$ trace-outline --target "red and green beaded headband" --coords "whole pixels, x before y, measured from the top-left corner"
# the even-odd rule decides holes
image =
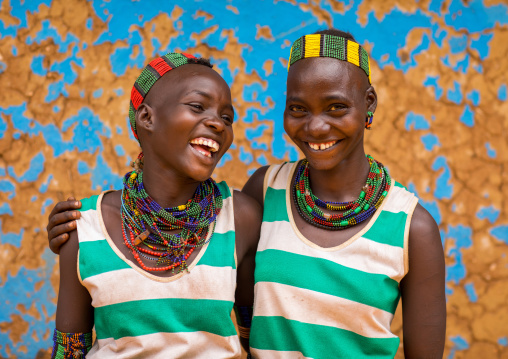
[[[135,82],[131,92],[131,95],[129,111],[129,117],[132,131],[135,137],[139,141],[136,130],[135,113],[139,106],[141,104],[151,88],[155,83],[158,80],[166,73],[175,68],[189,63],[189,59],[194,59],[194,56],[184,53],[168,53],[163,56],[153,60],[145,67]]]
[[[370,61],[366,50],[357,43],[346,38],[332,35],[322,34],[313,34],[303,36],[295,41],[292,46],[288,66],[288,71],[290,66],[299,60],[307,58],[318,57],[329,57],[348,62],[362,69],[368,77],[369,83],[371,83],[370,68]]]

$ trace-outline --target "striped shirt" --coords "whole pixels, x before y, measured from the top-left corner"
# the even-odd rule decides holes
[[[200,251],[189,267],[190,272],[185,271],[174,276],[163,278],[144,271],[125,257],[108,236],[102,217],[101,202],[104,194],[82,200],[81,219],[77,221],[79,243],[78,266],[78,276],[91,295],[94,312],[94,320],[97,339],[86,358],[239,358],[241,353],[240,344],[231,316],[236,285],[235,233],[232,195],[225,183],[221,181],[218,185],[223,195],[224,205],[216,221],[213,237]]]
[[[251,334],[251,352],[255,358],[359,358],[368,357],[393,358],[399,346],[399,338],[390,331],[390,325],[400,297],[399,283],[408,271],[407,244],[410,220],[418,199],[395,181],[383,203],[362,230],[342,244],[331,248],[323,248],[313,243],[302,235],[296,227],[291,208],[290,185],[297,163],[286,163],[270,167],[265,176],[264,195],[264,210],[261,236],[256,257],[254,315]]]

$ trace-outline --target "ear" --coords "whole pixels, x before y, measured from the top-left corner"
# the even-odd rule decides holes
[[[370,111],[374,113],[377,107],[377,94],[373,86],[370,86],[366,91],[366,97],[367,111]]]
[[[140,132],[152,132],[154,128],[154,112],[152,108],[147,103],[143,103],[139,105],[139,106],[136,112],[135,118],[136,122],[136,128],[139,136]]]

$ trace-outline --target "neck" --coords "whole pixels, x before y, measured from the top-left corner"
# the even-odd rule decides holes
[[[186,203],[193,195],[201,182],[191,178],[183,176],[170,169],[165,169],[145,158],[143,169],[143,183],[146,191],[161,207],[166,208],[175,207]]]
[[[333,168],[324,170],[320,170],[313,168],[309,165],[309,178],[312,191],[316,196],[322,200],[327,201],[345,202],[357,199],[360,193],[362,188],[365,184],[369,172],[370,166],[365,154],[354,158],[346,159]]]

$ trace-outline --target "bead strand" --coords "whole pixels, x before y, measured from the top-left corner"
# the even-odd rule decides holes
[[[310,185],[308,164],[307,160],[302,160],[298,165],[295,178],[295,184],[293,187],[293,198],[299,214],[303,218],[309,223],[318,227],[333,230],[338,230],[348,228],[362,222],[368,218],[379,208],[387,194],[391,185],[391,180],[388,172],[382,164],[371,157],[367,155],[370,167],[365,186],[362,189],[359,196],[356,200],[348,202],[329,202],[321,200],[312,193]],[[344,211],[341,213],[334,213],[330,214],[322,211],[321,208],[331,211]]]
[[[181,271],[187,268],[187,260],[196,248],[203,246],[209,241],[211,224],[215,221],[223,205],[222,195],[214,180],[209,179],[201,183],[191,199],[185,204],[170,208],[163,208],[145,192],[142,169],[138,169],[126,174],[124,178],[124,187],[122,191],[122,232],[125,245],[131,250],[135,259],[144,270],[151,271],[161,271],[174,270],[179,267]],[[155,266],[146,266],[142,259],[155,262]],[[182,230],[178,233],[167,233],[176,230]]]

